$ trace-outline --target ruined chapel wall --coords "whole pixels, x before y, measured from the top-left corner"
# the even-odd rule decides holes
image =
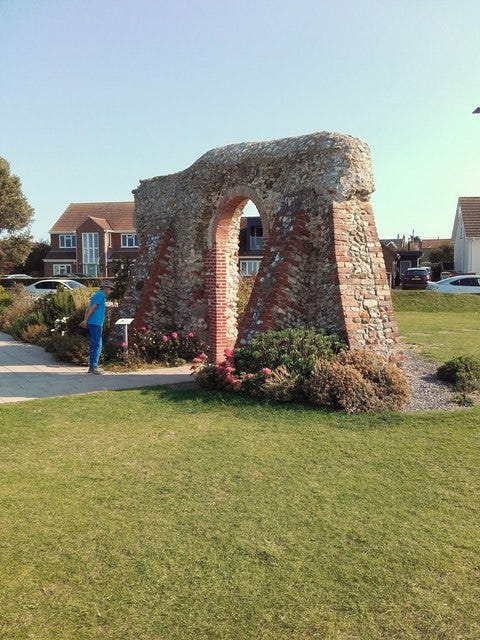
[[[233,342],[236,332],[235,303],[238,279],[237,258],[239,215],[244,202],[249,198],[257,204],[268,236],[260,272],[238,336],[245,341],[255,330],[310,325],[329,328],[346,335],[353,346],[369,346],[383,352],[389,351],[398,338],[382,256],[369,199],[374,187],[367,144],[348,136],[321,133],[266,143],[244,143],[210,151],[183,172],[142,181],[135,192],[135,209],[143,248],[123,303],[138,322],[147,321],[152,326],[196,331],[209,343],[216,334],[216,353]]]

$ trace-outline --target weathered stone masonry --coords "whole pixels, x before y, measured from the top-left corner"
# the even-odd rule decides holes
[[[137,223],[142,248],[121,307],[121,315],[135,317],[134,326],[158,327],[164,330],[193,330],[206,340],[215,359],[221,358],[225,348],[246,340],[256,331],[304,326],[326,327],[345,335],[351,347],[372,349],[392,358],[398,337],[381,249],[369,200],[373,185],[369,149],[365,143],[349,136],[333,133],[315,134],[267,142],[236,144],[210,151],[181,173],[144,180],[134,192]],[[242,210],[250,198],[260,213],[266,238],[262,263],[245,315],[237,331],[236,302],[239,277],[237,263],[239,224]]]

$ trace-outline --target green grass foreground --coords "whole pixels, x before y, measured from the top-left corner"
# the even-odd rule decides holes
[[[480,296],[469,294],[445,294],[428,291],[394,291],[392,295],[395,313],[402,339],[405,343],[411,345],[424,355],[435,362],[441,363],[461,355],[474,355],[480,357]]]
[[[0,637],[4,640],[62,640],[311,639],[347,640],[358,639],[478,639],[480,635],[478,552],[480,547],[478,446],[480,410],[475,408],[443,413],[364,415],[351,416],[300,407],[271,407],[226,396],[202,393],[186,387],[128,391],[36,401],[0,407],[0,446],[1,488]]]

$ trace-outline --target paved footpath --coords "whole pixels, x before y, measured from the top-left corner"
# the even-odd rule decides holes
[[[112,373],[108,372],[101,376],[87,374],[87,368],[55,361],[52,356],[40,347],[15,341],[10,335],[0,332],[0,404],[42,398],[105,391],[109,391],[159,385],[165,385],[191,381],[190,365],[174,368],[152,369],[126,373]]]

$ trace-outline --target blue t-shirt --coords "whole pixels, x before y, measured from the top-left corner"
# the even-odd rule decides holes
[[[104,291],[101,289],[92,296],[90,301],[90,305],[97,304],[97,306],[93,313],[90,316],[88,320],[88,324],[92,324],[102,326],[104,321],[105,313],[105,307],[106,297]]]

